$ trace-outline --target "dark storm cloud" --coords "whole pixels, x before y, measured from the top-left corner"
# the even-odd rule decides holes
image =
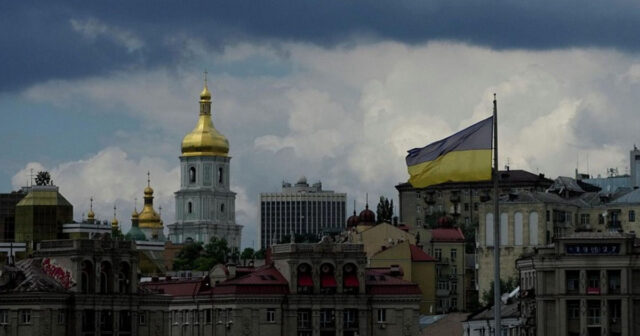
[[[595,47],[614,48],[627,52],[635,52],[640,49],[637,33],[640,29],[640,4],[632,1],[426,1],[422,0],[408,1],[330,0],[320,1],[285,0],[273,1],[138,1],[81,1],[64,3],[17,1],[0,4],[0,74],[0,92],[17,90],[40,80],[79,77],[136,67],[172,66],[185,57],[181,50],[181,37],[197,37],[215,48],[239,41],[300,41],[328,47],[346,45],[357,40],[393,40],[412,44],[435,40],[452,40],[499,49],[543,49],[573,47]],[[72,28],[71,19],[83,20],[94,19],[104,24],[131,32],[145,42],[142,48],[132,51],[104,36],[86,38]]]

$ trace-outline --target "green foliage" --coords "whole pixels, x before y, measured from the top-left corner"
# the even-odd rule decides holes
[[[265,259],[266,255],[266,250],[263,248],[261,248],[261,249],[255,252],[254,257],[256,259]]]
[[[253,248],[245,248],[242,252],[240,256],[240,257],[243,262],[246,262],[246,260],[249,260],[254,258],[256,252],[255,251]]]
[[[393,215],[393,200],[390,200],[383,196],[380,196],[379,202],[377,206],[377,218],[376,222],[379,223],[387,222],[388,223],[392,223]]]
[[[238,254],[237,250],[232,251],[228,246],[227,240],[214,237],[207,244],[203,246],[202,243],[189,243],[184,246],[175,258],[173,268],[175,270],[194,270],[205,271],[209,270],[215,265],[219,263],[226,263],[230,257],[236,261]]]
[[[36,185],[41,186],[50,185],[51,183],[51,178],[49,172],[45,171],[39,171],[36,176],[35,179],[35,181]]]
[[[180,251],[177,255],[174,260],[173,267],[174,270],[192,270],[196,268],[195,265],[196,260],[199,258],[201,253],[203,249],[202,243],[187,243]]]
[[[477,225],[474,225],[470,223],[468,224],[463,224],[461,228],[463,233],[465,237],[465,252],[468,253],[475,253],[476,230]]]
[[[515,277],[511,277],[506,280],[500,279],[501,294],[508,293],[514,290],[518,286],[518,282]],[[488,291],[483,291],[482,296],[482,301],[486,303],[486,306],[491,307],[494,303],[494,281],[491,281],[490,290]]]

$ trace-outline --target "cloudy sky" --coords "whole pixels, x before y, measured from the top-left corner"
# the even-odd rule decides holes
[[[29,170],[49,170],[62,193],[73,203],[77,220],[87,211],[89,196],[94,196],[97,216],[108,220],[115,203],[126,232],[136,196],[140,203],[148,169],[165,224],[174,221],[173,192],[177,190],[180,139],[196,124],[203,69],[208,69],[215,125],[230,141],[232,189],[237,193],[237,221],[244,226],[243,246],[258,246],[257,203],[260,192],[279,191],[282,179],[294,182],[303,174],[312,182],[321,180],[325,188],[348,193],[350,212],[355,199],[361,209],[367,192],[372,200],[382,195],[397,198],[396,184],[407,180],[404,158],[407,150],[441,138],[491,114],[491,93],[498,93],[501,164],[550,176],[573,175],[574,168],[596,175],[616,166],[622,174],[628,170],[628,152],[640,139],[636,106],[640,105],[640,6],[638,2],[530,1],[292,1],[138,2],[134,1],[4,2],[0,4],[0,188],[4,193],[27,183]]]

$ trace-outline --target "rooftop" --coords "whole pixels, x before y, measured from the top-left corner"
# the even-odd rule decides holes
[[[431,230],[431,241],[442,242],[465,242],[465,237],[460,228],[437,228]]]

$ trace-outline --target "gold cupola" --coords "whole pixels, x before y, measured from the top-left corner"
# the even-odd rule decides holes
[[[142,210],[138,215],[138,222],[140,228],[155,228],[162,229],[162,223],[160,217],[156,212],[153,207],[153,190],[150,186],[150,174],[148,171],[148,184],[144,191],[144,205]]]
[[[116,216],[116,207],[114,204],[114,216],[111,223],[112,229],[118,229],[119,223]]]
[[[87,215],[88,223],[94,223],[95,219],[95,214],[92,207],[93,199],[91,196],[90,201],[90,209]]]
[[[181,148],[182,156],[228,156],[229,148],[229,144],[227,138],[220,133],[213,125],[211,113],[211,94],[207,86],[206,73],[205,73],[204,87],[200,95],[200,112],[197,124],[193,130],[183,138]]]

